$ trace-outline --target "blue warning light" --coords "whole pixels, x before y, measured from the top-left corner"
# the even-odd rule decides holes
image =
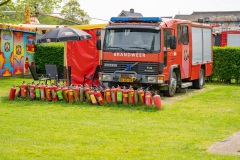
[[[138,22],[153,23],[157,23],[162,21],[163,20],[159,17],[113,17],[109,20],[112,22],[117,22],[115,23],[121,22],[119,23],[126,22]]]

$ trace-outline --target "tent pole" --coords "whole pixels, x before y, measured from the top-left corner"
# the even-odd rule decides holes
[[[68,70],[68,66],[67,59],[68,61],[67,56],[67,42],[64,42],[64,65],[63,66],[67,68],[65,68],[66,72],[66,76],[69,84],[69,77]]]
[[[64,66],[67,66],[67,42],[64,42]]]

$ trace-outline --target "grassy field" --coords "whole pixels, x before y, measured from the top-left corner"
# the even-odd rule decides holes
[[[17,99],[14,101],[9,101],[8,96],[11,85],[19,85],[22,81],[31,82],[31,79],[11,78],[0,79],[0,159],[71,159],[117,159],[121,160],[132,159],[150,159],[154,160],[159,159],[171,159],[176,160],[197,159],[214,159],[218,160],[225,159],[239,159],[239,156],[229,155],[210,154],[206,151],[211,145],[231,135],[240,130],[240,85],[211,84],[207,83],[205,88],[200,92],[193,94],[185,94],[170,103],[163,103],[163,110],[158,110],[152,107],[138,106],[125,106],[121,105],[107,106],[95,106],[88,104],[71,104],[64,102],[56,102],[34,101]],[[163,98],[164,101],[169,99]]]

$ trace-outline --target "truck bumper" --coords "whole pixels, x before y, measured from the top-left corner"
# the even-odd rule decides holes
[[[157,85],[165,84],[165,76],[161,74],[157,75],[147,75],[137,74],[136,72],[132,71],[116,71],[113,73],[108,73],[100,72],[100,76],[99,80],[104,83],[104,82],[117,83],[131,83],[148,84],[159,84]]]

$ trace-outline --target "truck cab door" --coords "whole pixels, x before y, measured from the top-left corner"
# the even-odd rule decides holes
[[[164,38],[164,65],[165,67],[169,67],[173,64],[174,64],[175,59],[174,50],[170,48],[171,39],[174,35],[174,30],[169,28],[167,28],[163,30]]]
[[[177,28],[178,40],[178,46],[182,49],[180,50],[181,54],[181,63],[180,61],[181,69],[181,75],[183,79],[189,77],[189,64],[190,66],[189,61],[189,28],[187,24],[178,24]]]

